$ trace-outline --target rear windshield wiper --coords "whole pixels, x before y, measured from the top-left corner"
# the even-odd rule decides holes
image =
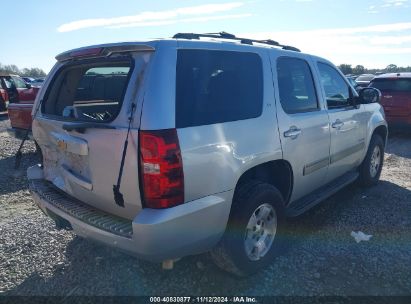
[[[63,124],[62,128],[67,131],[71,131],[75,130],[79,132],[80,133],[85,133],[83,132],[87,129],[116,129],[116,127],[107,124],[90,122],[81,122],[77,123]]]

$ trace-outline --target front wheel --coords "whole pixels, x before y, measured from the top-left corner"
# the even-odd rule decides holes
[[[373,185],[377,183],[380,177],[383,165],[384,157],[384,142],[380,135],[374,134],[371,139],[367,153],[365,158],[359,169],[360,174],[359,179],[360,184],[364,186],[369,186]]]
[[[254,273],[268,266],[276,255],[282,250],[285,221],[284,216],[284,201],[280,192],[272,185],[257,181],[249,181],[241,186],[235,193],[233,201],[232,209],[225,234],[217,247],[212,250],[211,255],[215,263],[221,268],[236,275],[243,276]]]

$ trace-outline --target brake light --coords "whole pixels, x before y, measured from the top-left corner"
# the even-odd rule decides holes
[[[184,203],[184,178],[181,152],[176,129],[166,129],[168,130],[148,131],[140,131],[140,164],[143,192],[143,196],[146,207],[151,208],[166,208],[178,205]]]
[[[103,52],[104,48],[100,47],[96,47],[98,48],[87,48],[74,51],[71,51],[60,54],[55,57],[57,61],[64,61],[75,58],[80,58],[93,57],[100,56]]]
[[[81,57],[96,56],[100,54],[102,52],[103,48],[89,48],[91,49],[86,49],[74,51],[70,53],[70,57],[74,57],[73,58],[77,57]]]

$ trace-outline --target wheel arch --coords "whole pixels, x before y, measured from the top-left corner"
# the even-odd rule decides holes
[[[252,180],[256,180],[260,181],[265,182],[274,186],[279,190],[283,197],[285,204],[287,205],[291,196],[293,188],[293,180],[294,180],[292,168],[290,163],[283,159],[279,159],[259,164],[253,167],[242,173],[237,182],[235,188],[234,195],[239,188],[246,182]]]
[[[373,132],[371,138],[370,136],[370,141],[373,135],[376,134],[381,136],[384,142],[384,145],[388,144],[387,143],[388,133],[388,129],[386,125],[381,125],[377,127],[376,127]]]

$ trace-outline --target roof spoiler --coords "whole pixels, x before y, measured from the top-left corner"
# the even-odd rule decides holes
[[[123,45],[111,46],[103,47],[105,46],[97,47],[91,47],[74,50],[62,53],[56,56],[56,60],[60,62],[77,59],[88,58],[103,57],[107,57],[115,53],[138,52],[152,52],[156,50],[151,46],[140,44],[136,44],[134,45]]]

